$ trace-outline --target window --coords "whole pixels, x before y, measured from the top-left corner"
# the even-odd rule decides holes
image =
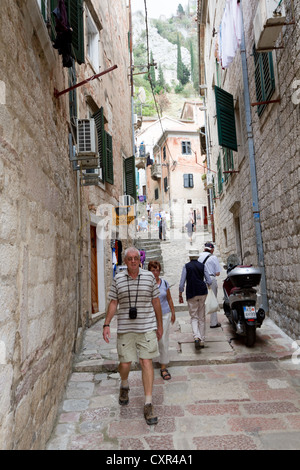
[[[184,186],[184,188],[192,188],[194,187],[193,178],[193,174],[184,174],[183,176],[184,182],[183,180]]]
[[[268,101],[271,97],[275,90],[275,85],[274,70],[273,63],[272,52],[266,52],[258,53],[254,45],[253,49],[253,53],[255,68],[255,80],[256,94],[257,102]],[[262,104],[257,106],[258,116],[261,116],[267,105],[268,104]]]
[[[221,157],[219,154],[217,162],[217,168],[218,186],[218,193],[221,194],[223,190],[223,183],[222,168]]]
[[[74,89],[69,92],[69,104],[70,122],[73,129],[74,133],[76,128],[77,110],[77,100],[76,89]],[[73,67],[69,69],[69,87],[70,87],[74,86],[77,82],[75,63],[73,59]]]
[[[223,148],[223,171],[225,172],[231,170],[235,169],[234,168],[233,152],[232,150],[227,148]],[[228,173],[224,173],[224,178],[225,182],[227,182],[230,174]]]
[[[200,136],[201,152],[202,154],[206,154],[206,133],[205,126],[202,126],[200,130]]]
[[[235,122],[234,103],[233,96],[229,93],[215,85],[216,112],[217,116],[218,136],[219,141],[219,145],[237,151],[237,147],[236,130]]]
[[[106,181],[110,184],[114,184],[113,159],[113,154],[112,137],[109,133],[105,131],[104,126],[104,118],[103,109],[102,107],[92,116],[95,120],[95,123],[97,131],[98,143],[98,149],[100,168],[100,173],[99,175],[102,182]]]
[[[132,156],[127,158],[124,161],[124,165],[125,187],[125,194],[129,195],[134,198],[135,201],[136,199],[136,181],[135,174],[136,176],[135,169],[135,158],[136,157]]]
[[[163,149],[163,160],[166,160],[166,146],[164,146]]]
[[[164,191],[167,192],[168,190],[168,177],[164,177]]]
[[[191,142],[189,141],[182,141],[182,154],[185,155],[190,155],[192,153],[191,150]]]
[[[159,199],[159,191],[157,187],[155,190],[155,200]]]
[[[80,64],[84,63],[84,42],[83,19],[83,0],[65,0],[65,4],[67,12],[69,24],[73,31],[72,34],[72,57]],[[55,25],[55,18],[52,12],[58,5],[58,0],[48,0],[49,3],[50,1],[51,35],[53,42],[56,36]]]
[[[96,73],[100,72],[99,71],[100,66],[99,59],[99,32],[95,24],[89,11],[87,9],[87,50],[88,56],[93,67]]]

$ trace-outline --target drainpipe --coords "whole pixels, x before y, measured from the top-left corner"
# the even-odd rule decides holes
[[[204,113],[205,117],[205,131],[206,151],[207,167],[208,171],[211,171],[211,161],[210,157],[209,138],[209,127],[207,111],[207,85],[200,85],[200,87],[204,89],[203,104]],[[210,187],[208,190],[208,195],[209,211],[211,222],[212,237],[212,241],[215,242],[215,237],[214,216],[213,193],[213,191]],[[205,84],[206,82],[206,77],[205,79]]]
[[[75,335],[73,349],[75,353],[77,351],[78,343],[78,335],[81,313],[82,289],[82,236],[81,232],[82,224],[82,218],[81,197],[80,176],[79,171],[76,172],[77,182],[77,205],[78,227],[78,241],[77,245],[78,249],[77,256],[77,262],[76,285],[76,307],[75,330]]]
[[[132,125],[132,155],[135,155],[135,142],[134,121],[134,95],[133,74],[133,55],[132,34],[132,17],[131,0],[129,0],[129,24],[130,46],[130,76],[131,98],[131,103]]]
[[[248,74],[246,53],[245,34],[242,6],[242,1],[240,1],[242,14],[242,38],[240,50],[241,50],[241,55],[243,78],[245,111],[247,135],[249,154],[252,199],[252,207],[255,230],[257,250],[258,260],[258,264],[262,272],[261,283],[262,306],[266,313],[269,311],[267,295],[265,270],[263,246],[258,198],[258,191],[256,174],[255,155],[254,142],[252,124],[250,99]]]

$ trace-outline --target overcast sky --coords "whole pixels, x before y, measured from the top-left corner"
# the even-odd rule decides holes
[[[149,18],[159,18],[160,15],[164,15],[168,17],[175,15],[178,5],[181,1],[173,0],[147,0],[147,10]],[[132,12],[139,11],[145,11],[145,7],[144,0],[131,0],[132,6]]]

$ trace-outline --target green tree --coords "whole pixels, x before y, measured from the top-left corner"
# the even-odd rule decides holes
[[[185,84],[189,82],[190,74],[189,70],[188,69],[184,63],[183,63],[181,55],[181,46],[179,36],[178,34],[177,49],[177,78],[182,85],[184,86]]]
[[[149,69],[149,71],[150,79],[153,87],[154,89],[157,83],[156,82],[155,67],[152,65],[151,65]],[[150,51],[150,64],[152,64],[154,63],[154,60],[152,51]],[[148,78],[149,80],[149,77]]]
[[[177,35],[177,79],[181,82],[183,78],[183,64],[181,54],[181,46],[180,42],[179,35]]]
[[[179,16],[184,16],[185,14],[184,10],[181,4],[179,4],[177,10],[178,17]]]
[[[164,89],[165,89],[166,83],[164,77],[162,67],[160,63],[159,65],[158,74],[158,78],[157,85]]]
[[[190,42],[190,46],[191,66],[191,78],[195,90],[198,91],[199,81],[199,77],[197,67],[197,61],[195,57],[194,50],[193,42],[191,38]]]
[[[182,65],[182,78],[181,82],[183,86],[189,82],[190,76],[190,72],[186,65],[183,62]]]

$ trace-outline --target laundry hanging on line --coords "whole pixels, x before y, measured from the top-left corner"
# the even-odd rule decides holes
[[[242,38],[242,15],[240,2],[236,0],[226,0],[226,4],[221,22],[219,26],[216,47],[216,57],[223,69],[228,68],[234,59],[238,48],[240,47]]]

